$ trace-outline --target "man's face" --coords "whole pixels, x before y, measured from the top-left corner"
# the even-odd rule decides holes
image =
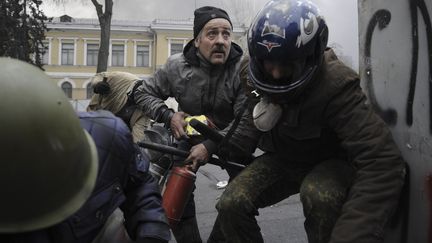
[[[265,60],[263,61],[263,66],[266,76],[276,83],[284,84],[288,84],[297,81],[300,77],[305,67],[305,60],[299,60],[294,62],[282,63]]]
[[[228,20],[221,18],[217,18],[209,21],[203,28],[198,36],[195,41],[195,47],[197,47],[202,56],[207,60],[214,65],[221,65],[225,63],[228,57],[230,51],[232,38],[231,34],[232,34],[231,26]]]

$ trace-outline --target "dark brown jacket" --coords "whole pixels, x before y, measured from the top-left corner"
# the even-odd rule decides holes
[[[339,61],[331,49],[327,49],[325,53],[324,62],[311,87],[307,89],[304,95],[295,103],[284,106],[283,116],[275,128],[263,135],[259,146],[265,151],[270,151],[278,153],[292,163],[316,164],[323,160],[335,157],[344,158],[353,165],[356,170],[356,174],[346,202],[342,209],[342,214],[336,223],[330,243],[345,242],[355,243],[360,242],[368,243],[377,242],[382,237],[383,229],[396,205],[405,178],[405,164],[388,128],[382,120],[367,103],[366,97],[361,89],[358,75],[352,70]]]

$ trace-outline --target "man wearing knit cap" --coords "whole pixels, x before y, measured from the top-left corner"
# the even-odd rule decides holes
[[[182,53],[176,54],[169,57],[165,65],[158,69],[153,76],[146,80],[133,92],[134,100],[147,115],[158,122],[164,123],[170,128],[172,133],[182,146],[186,144],[186,149],[190,150],[190,155],[184,162],[189,163],[192,170],[197,171],[200,165],[204,165],[212,154],[219,154],[219,146],[211,140],[205,140],[197,144],[192,143],[185,131],[186,124],[185,117],[190,116],[204,115],[214,123],[221,133],[226,134],[230,129],[235,117],[238,115],[238,123],[229,141],[232,145],[251,134],[241,134],[237,131],[253,131],[248,127],[253,126],[250,112],[243,105],[247,98],[239,79],[239,71],[243,52],[239,45],[232,42],[232,23],[226,11],[215,7],[205,6],[195,10],[194,17],[193,39],[186,45]],[[192,195],[181,220],[173,232],[177,242],[182,243],[201,242],[196,220],[194,200]],[[179,111],[177,112],[168,108],[164,102],[169,97],[174,97],[178,103]],[[253,148],[243,143],[241,147]],[[247,155],[253,151],[242,151]]]
[[[224,64],[228,57],[231,45],[231,40],[232,24],[227,13],[223,10],[218,8],[206,6],[195,10],[194,26],[193,29],[195,42],[195,46],[199,48],[199,50],[200,54],[212,64],[217,65]],[[215,27],[221,26],[222,30],[222,39],[220,43],[216,42],[215,48],[210,48],[212,43],[205,40],[201,40],[201,36],[199,36],[202,30],[207,24],[207,30],[211,30],[212,32],[207,34],[209,34],[208,39],[212,41],[215,37],[213,31]],[[198,47],[202,45],[201,49]]]

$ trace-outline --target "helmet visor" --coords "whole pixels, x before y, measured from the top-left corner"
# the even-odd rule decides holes
[[[309,81],[312,77],[316,69],[316,65],[311,66],[307,65],[305,60],[283,63],[269,61],[257,60],[255,61],[251,61],[249,67],[249,76],[256,88],[270,94],[274,93],[276,94],[285,93],[296,89]]]

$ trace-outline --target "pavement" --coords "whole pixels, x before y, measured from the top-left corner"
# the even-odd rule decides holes
[[[257,218],[258,223],[261,228],[261,232],[266,243],[307,243],[306,235],[303,226],[304,218],[300,201],[297,194],[276,204],[266,208],[259,210],[259,215]],[[215,206],[217,201],[224,189],[218,189],[217,184],[219,182],[228,180],[228,176],[225,170],[211,164],[207,164],[199,169],[197,176],[195,195],[195,199],[197,215],[197,219],[201,236],[204,242],[206,242],[213,226],[217,213]],[[177,242],[172,238],[171,243]]]

